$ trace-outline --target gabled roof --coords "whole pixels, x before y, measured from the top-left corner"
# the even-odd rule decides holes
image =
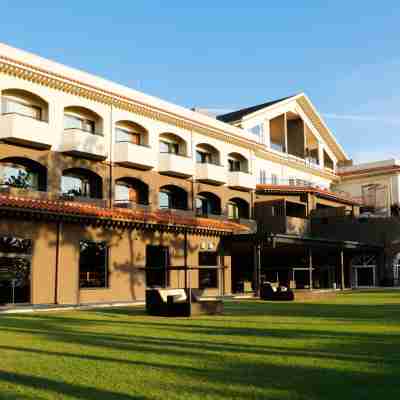
[[[321,116],[305,93],[300,93],[295,95],[294,95],[246,108],[226,114],[218,116],[217,119],[227,123],[233,124],[252,114],[269,108],[278,106],[279,107],[282,102],[282,106],[290,102],[295,101],[301,108],[314,126],[322,135],[330,149],[333,151],[339,161],[347,161],[349,158]]]
[[[289,96],[257,105],[245,108],[235,111],[217,116],[216,118],[221,121],[229,123],[232,123],[240,120],[245,116],[278,103],[286,100],[296,96],[294,94],[293,96]]]

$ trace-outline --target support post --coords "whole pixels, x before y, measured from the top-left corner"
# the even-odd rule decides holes
[[[312,249],[310,248],[308,252],[309,264],[309,288],[312,292],[313,288],[313,262],[312,253]]]
[[[184,275],[185,283],[185,290],[187,290],[188,286],[188,274],[187,269],[188,271],[187,254],[188,241],[187,238],[187,231],[185,228],[184,233],[184,271],[185,277]]]
[[[340,252],[340,258],[341,276],[341,290],[343,290],[345,289],[345,285],[344,268],[344,253],[342,249]]]
[[[261,247],[260,243],[257,243],[254,247],[254,273],[253,271],[254,279],[254,287],[256,296],[259,297],[260,295],[260,290],[261,284],[260,280],[261,276]]]

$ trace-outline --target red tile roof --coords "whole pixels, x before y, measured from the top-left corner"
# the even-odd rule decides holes
[[[248,226],[232,221],[220,221],[216,219],[185,216],[180,215],[174,212],[167,212],[126,209],[120,208],[102,208],[94,205],[73,201],[47,200],[15,196],[0,194],[0,208],[13,208],[23,210],[37,211],[52,214],[57,214],[69,216],[77,216],[111,220],[133,222],[182,226],[188,226],[193,228],[206,229],[231,232],[241,230],[249,230]]]

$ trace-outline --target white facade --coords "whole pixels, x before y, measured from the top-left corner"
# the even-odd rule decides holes
[[[387,208],[394,204],[400,204],[400,160],[391,159],[376,162],[362,163],[346,167],[340,168],[338,172],[341,176],[341,180],[335,187],[336,190],[347,192],[353,197],[362,200],[369,188],[378,190],[380,195],[385,197],[387,204]]]
[[[57,152],[66,152],[79,156],[105,160],[112,163],[118,163],[136,168],[147,169],[223,184],[247,190],[254,189],[257,183],[270,183],[277,177],[277,183],[298,180],[327,188],[338,178],[335,172],[337,162],[348,159],[315,111],[305,95],[299,95],[255,113],[244,120],[241,128],[217,120],[91,75],[7,46],[0,44],[0,93],[3,98],[6,91],[13,90],[37,96],[46,104],[46,121],[38,121],[13,114],[0,116],[0,139],[47,148]],[[287,112],[294,113],[299,116],[318,142],[319,150],[328,153],[334,164],[333,170],[328,170],[322,163],[312,165],[303,160],[271,148],[268,121]],[[147,145],[143,146],[116,142],[116,125],[121,121],[128,121],[139,125],[147,131]],[[69,111],[92,115],[96,122],[96,135],[77,129],[65,129],[65,114]],[[213,146],[219,153],[219,165],[208,168],[196,168],[196,147],[202,144]],[[184,156],[160,153],[159,139],[161,134],[172,134],[181,139],[186,150]],[[228,160],[231,154],[238,154],[246,160],[247,174],[228,172]],[[6,73],[10,65],[43,76],[43,83],[39,84],[24,73]],[[263,124],[262,138],[257,138],[248,129],[256,124]],[[64,85],[75,89],[60,89]],[[119,107],[120,102],[127,103],[124,107]],[[93,93],[93,99],[89,97],[88,92]],[[105,101],[98,100],[104,95]],[[264,182],[260,175],[267,177]],[[47,83],[46,78],[53,81]],[[312,113],[314,120],[309,117]]]

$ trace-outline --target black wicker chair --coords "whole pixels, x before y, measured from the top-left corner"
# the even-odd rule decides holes
[[[294,292],[290,289],[285,287],[279,286],[278,288],[274,288],[271,284],[270,282],[264,282],[261,287],[260,294],[260,298],[264,300],[281,301],[293,301],[294,299]]]

